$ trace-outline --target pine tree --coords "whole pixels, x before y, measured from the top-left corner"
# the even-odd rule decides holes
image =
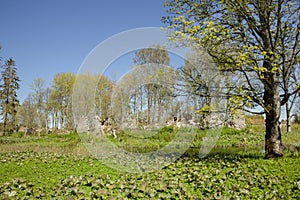
[[[19,84],[20,80],[17,74],[17,69],[15,66],[15,62],[14,60],[10,58],[1,67],[2,69],[1,74],[0,95],[0,111],[2,116],[3,128],[4,134],[8,133],[12,133],[15,129],[16,122],[16,118],[17,110],[19,106],[19,101],[17,95],[17,91],[19,88]]]

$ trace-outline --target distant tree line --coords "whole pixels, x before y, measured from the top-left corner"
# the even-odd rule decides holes
[[[85,80],[87,81],[93,79],[99,83],[97,88],[93,88],[99,95],[95,95],[96,99],[96,109],[101,112],[100,116],[104,118],[108,117],[109,94],[110,94],[113,87],[113,83],[105,77],[100,75],[76,75],[72,73],[60,73],[54,76],[52,85],[50,87],[46,87],[44,79],[39,78],[35,79],[31,85],[31,91],[19,108],[18,117],[18,123],[26,128],[29,133],[32,130],[44,131],[44,132],[48,133],[50,127],[52,131],[60,129],[67,130],[76,130],[76,125],[73,116],[72,101],[73,87],[76,80],[77,79],[84,81]]]
[[[209,128],[212,116],[216,117],[215,113],[221,113],[227,115],[222,120],[229,120],[236,114],[242,114],[235,111],[253,105],[244,103],[243,99],[247,99],[247,94],[243,94],[243,90],[237,91],[245,80],[236,74],[228,74],[218,70],[217,66],[206,52],[200,49],[196,49],[191,53],[187,54],[185,63],[177,69],[170,65],[170,57],[165,47],[156,45],[143,49],[137,50],[133,59],[134,67],[118,81],[114,82],[104,75],[96,74],[86,74],[60,73],[55,75],[49,88],[43,78],[35,78],[30,86],[30,92],[20,105],[17,95],[20,80],[17,74],[15,62],[11,59],[1,62],[1,113],[2,119],[1,130],[5,135],[19,130],[29,134],[61,130],[76,131],[82,122],[86,123],[88,131],[95,128],[95,116],[103,122],[113,120],[118,126],[125,125],[137,128],[159,126],[165,125],[167,120],[183,120],[196,122],[200,128]],[[74,93],[74,89],[79,91]],[[74,98],[76,104],[74,108]]]

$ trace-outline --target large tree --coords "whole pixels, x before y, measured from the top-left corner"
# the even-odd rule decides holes
[[[101,119],[107,119],[110,117],[111,113],[110,114],[111,100],[111,94],[114,86],[112,82],[105,76],[96,74],[93,79],[95,79],[95,80],[97,84],[95,95],[95,111],[98,116],[100,116]]]
[[[1,75],[0,96],[0,101],[1,113],[3,121],[4,134],[6,133],[10,133],[14,131],[16,127],[16,118],[17,110],[19,106],[19,101],[17,95],[17,91],[19,88],[19,84],[20,80],[17,74],[17,69],[15,66],[15,62],[14,60],[10,58],[1,66],[2,70]]]
[[[18,112],[18,121],[19,125],[27,127],[26,128],[25,135],[28,133],[32,133],[33,130],[38,127],[37,115],[37,111],[35,103],[34,104],[35,100],[32,94],[29,94],[23,102],[21,106],[19,107]]]
[[[200,0],[196,1],[186,0],[168,0],[164,2],[168,10],[169,16],[163,17],[163,21],[169,25],[168,29],[173,30],[173,39],[179,39],[180,42],[191,41],[193,45],[204,47],[222,72],[231,72],[243,77],[244,83],[239,85],[235,91],[242,91],[240,96],[237,92],[233,97],[241,97],[256,106],[260,106],[265,116],[266,133],[265,134],[265,154],[266,158],[277,157],[283,156],[283,150],[279,123],[281,111],[281,106],[286,104],[290,97],[299,91],[299,87],[295,87],[294,91],[286,90],[282,90],[283,82],[290,77],[299,62],[299,53],[300,5],[299,1],[283,0]]]
[[[103,123],[107,119],[111,118],[111,94],[114,88],[114,83],[105,76],[98,74],[92,74],[88,73],[86,74],[77,74],[76,78],[72,92],[72,112],[74,123],[74,128],[78,131],[88,131],[92,132],[97,131],[97,125],[99,121]],[[118,113],[122,111],[119,109]]]
[[[155,45],[148,48],[141,49],[135,52],[134,62],[135,66],[135,79],[140,79],[141,83],[140,88],[137,88],[141,91],[136,90],[136,91],[132,97],[133,98],[134,106],[135,116],[142,111],[137,108],[137,95],[139,94],[141,100],[140,105],[142,108],[143,104],[143,92],[146,97],[146,101],[144,101],[147,106],[147,125],[160,122],[160,118],[163,105],[169,95],[170,97],[170,92],[168,88],[166,88],[167,80],[169,80],[173,73],[169,73],[171,72],[169,67],[170,63],[170,58],[168,53],[165,47],[159,45]]]
[[[75,82],[76,76],[72,73],[62,73],[55,75],[52,86],[48,104],[51,109],[52,121],[52,125],[55,129],[59,128],[72,129],[74,128],[74,124],[72,114],[72,101],[71,96],[73,91],[73,87]]]
[[[36,121],[39,129],[45,128],[46,132],[48,131],[48,121],[49,115],[48,117],[47,101],[48,99],[47,90],[45,86],[45,80],[40,78],[35,78],[30,86],[31,92],[29,95],[33,96],[32,97],[27,99],[32,99],[32,102],[35,108],[36,112]]]

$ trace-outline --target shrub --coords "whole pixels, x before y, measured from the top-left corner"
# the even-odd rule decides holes
[[[240,130],[232,128],[226,127],[225,126],[222,130],[221,134],[224,135],[238,135],[242,134],[245,130]]]

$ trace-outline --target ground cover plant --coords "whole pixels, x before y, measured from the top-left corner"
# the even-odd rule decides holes
[[[0,138],[0,199],[34,199],[38,198],[57,199],[147,199],[300,199],[300,176],[298,172],[300,165],[299,153],[300,139],[298,126],[292,133],[283,133],[283,141],[286,141],[286,152],[283,158],[267,160],[263,158],[263,130],[258,127],[252,127],[245,130],[223,129],[220,135],[215,147],[206,158],[198,158],[198,147],[202,145],[205,134],[201,129],[197,134],[191,147],[184,155],[175,162],[157,171],[147,173],[133,174],[117,171],[104,165],[98,160],[89,155],[80,142],[81,138],[76,134],[34,136],[22,137],[22,135],[15,135]],[[152,144],[162,144],[168,141],[169,135],[174,131],[168,127],[158,131],[160,135],[153,136]],[[134,138],[124,134],[114,140],[122,147],[122,143],[140,145],[139,140],[134,141]],[[134,151],[140,149],[135,147]]]

